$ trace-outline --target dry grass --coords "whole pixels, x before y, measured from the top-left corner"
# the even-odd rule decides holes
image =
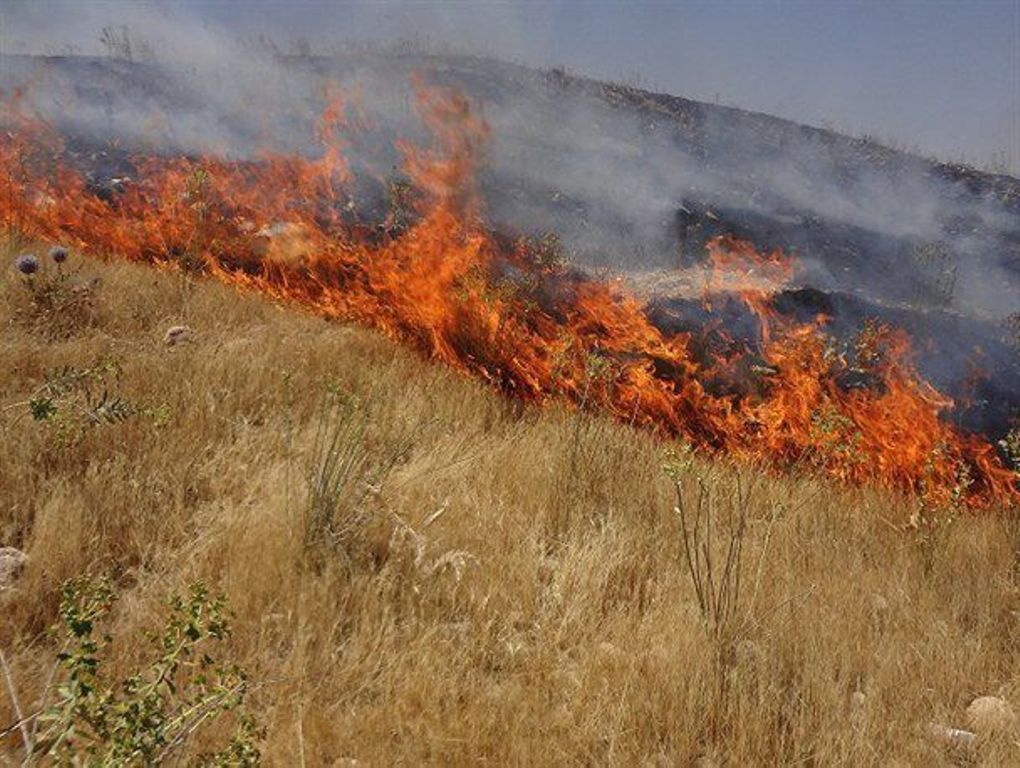
[[[268,732],[263,755],[275,765],[330,765],[349,757],[366,764],[559,764],[686,765],[702,757],[717,764],[1000,764],[1020,761],[1016,739],[992,740],[966,755],[938,743],[926,732],[930,721],[965,727],[964,711],[975,695],[996,694],[1020,702],[1018,528],[1003,517],[959,517],[922,534],[894,528],[909,517],[908,505],[875,492],[838,490],[809,479],[756,477],[755,469],[683,458],[673,462],[689,515],[697,509],[701,477],[716,526],[707,536],[724,558],[729,518],[746,521],[739,597],[726,610],[728,632],[703,620],[686,562],[671,479],[662,471],[662,446],[643,434],[592,417],[515,407],[478,385],[418,360],[374,333],[316,319],[219,287],[135,266],[88,264],[102,279],[88,328],[56,341],[16,320],[18,281],[4,257],[0,298],[0,544],[23,548],[31,558],[16,587],[0,595],[0,643],[25,701],[36,700],[55,650],[42,632],[55,619],[57,585],[80,572],[113,573],[124,593],[112,617],[120,665],[131,666],[141,653],[138,639],[166,595],[199,578],[225,591],[236,614],[230,651],[258,682],[253,704]],[[24,403],[51,372],[65,366],[103,371],[103,386],[132,408],[132,416],[92,425],[58,419],[33,421]],[[21,742],[13,733],[0,746],[0,764],[17,764]],[[191,326],[192,339],[167,347],[162,336],[175,323]],[[14,718],[10,702],[0,695],[0,727]]]

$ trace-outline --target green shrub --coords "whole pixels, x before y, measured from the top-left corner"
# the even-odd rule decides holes
[[[83,577],[65,583],[61,589],[58,625],[51,630],[62,645],[54,667],[56,686],[45,691],[42,710],[29,720],[32,729],[21,727],[28,762],[41,757],[63,765],[111,766],[150,765],[180,759],[193,735],[229,714],[236,725],[233,734],[218,751],[201,753],[190,761],[195,765],[256,765],[260,759],[258,744],[263,734],[244,707],[249,685],[246,675],[238,666],[216,660],[215,647],[229,636],[225,599],[211,596],[203,584],[192,585],[187,596],[169,599],[162,629],[149,633],[155,658],[121,679],[110,679],[106,671],[112,639],[98,631],[117,596],[111,582]],[[47,704],[52,689],[56,699]]]

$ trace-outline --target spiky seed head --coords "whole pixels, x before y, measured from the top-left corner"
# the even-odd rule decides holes
[[[25,275],[31,275],[37,272],[39,268],[39,262],[35,255],[31,254],[21,254],[15,261],[15,266],[18,271]]]
[[[52,247],[49,251],[49,256],[55,263],[60,264],[66,261],[69,255],[68,249],[62,246],[57,245]]]

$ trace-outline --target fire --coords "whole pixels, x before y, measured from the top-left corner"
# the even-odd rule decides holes
[[[407,226],[371,226],[358,219],[346,191],[352,176],[344,155],[346,103],[334,93],[316,127],[323,153],[317,158],[271,154],[248,160],[151,155],[132,157],[132,179],[111,193],[91,188],[75,157],[53,130],[9,107],[0,144],[0,203],[5,224],[29,235],[76,245],[85,252],[173,268],[196,269],[226,283],[309,308],[317,313],[370,325],[461,372],[481,378],[508,395],[537,403],[563,397],[702,448],[784,467],[806,466],[842,481],[874,484],[919,495],[932,505],[961,500],[975,507],[1015,503],[1020,497],[1016,479],[983,438],[962,433],[940,417],[953,403],[920,379],[911,365],[908,339],[893,329],[869,325],[850,348],[842,348],[825,333],[825,317],[795,325],[774,313],[769,299],[795,273],[795,261],[780,251],[760,255],[751,244],[727,236],[710,242],[705,304],[709,311],[722,290],[739,295],[758,318],[757,343],[715,349],[698,334],[665,332],[651,322],[644,306],[616,283],[596,280],[537,258],[526,244],[485,230],[473,181],[490,129],[459,91],[416,83],[418,112],[436,141],[430,148],[401,143],[405,174],[414,182],[416,209]]]

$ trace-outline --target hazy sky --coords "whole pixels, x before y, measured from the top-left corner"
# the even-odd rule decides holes
[[[9,52],[27,48],[55,51],[66,43],[93,50],[102,23],[130,23],[135,16],[151,19],[152,11],[250,35],[264,33],[282,42],[303,37],[315,43],[333,40],[414,38],[451,43],[482,53],[540,65],[563,65],[581,73],[630,80],[664,91],[770,113],[857,134],[868,133],[901,146],[953,159],[962,157],[986,165],[996,156],[1020,172],[1020,0],[970,0],[964,3],[933,0],[833,0],[813,2],[669,2],[557,0],[347,2],[319,0],[173,0],[145,3],[129,0],[0,0],[0,42]]]

